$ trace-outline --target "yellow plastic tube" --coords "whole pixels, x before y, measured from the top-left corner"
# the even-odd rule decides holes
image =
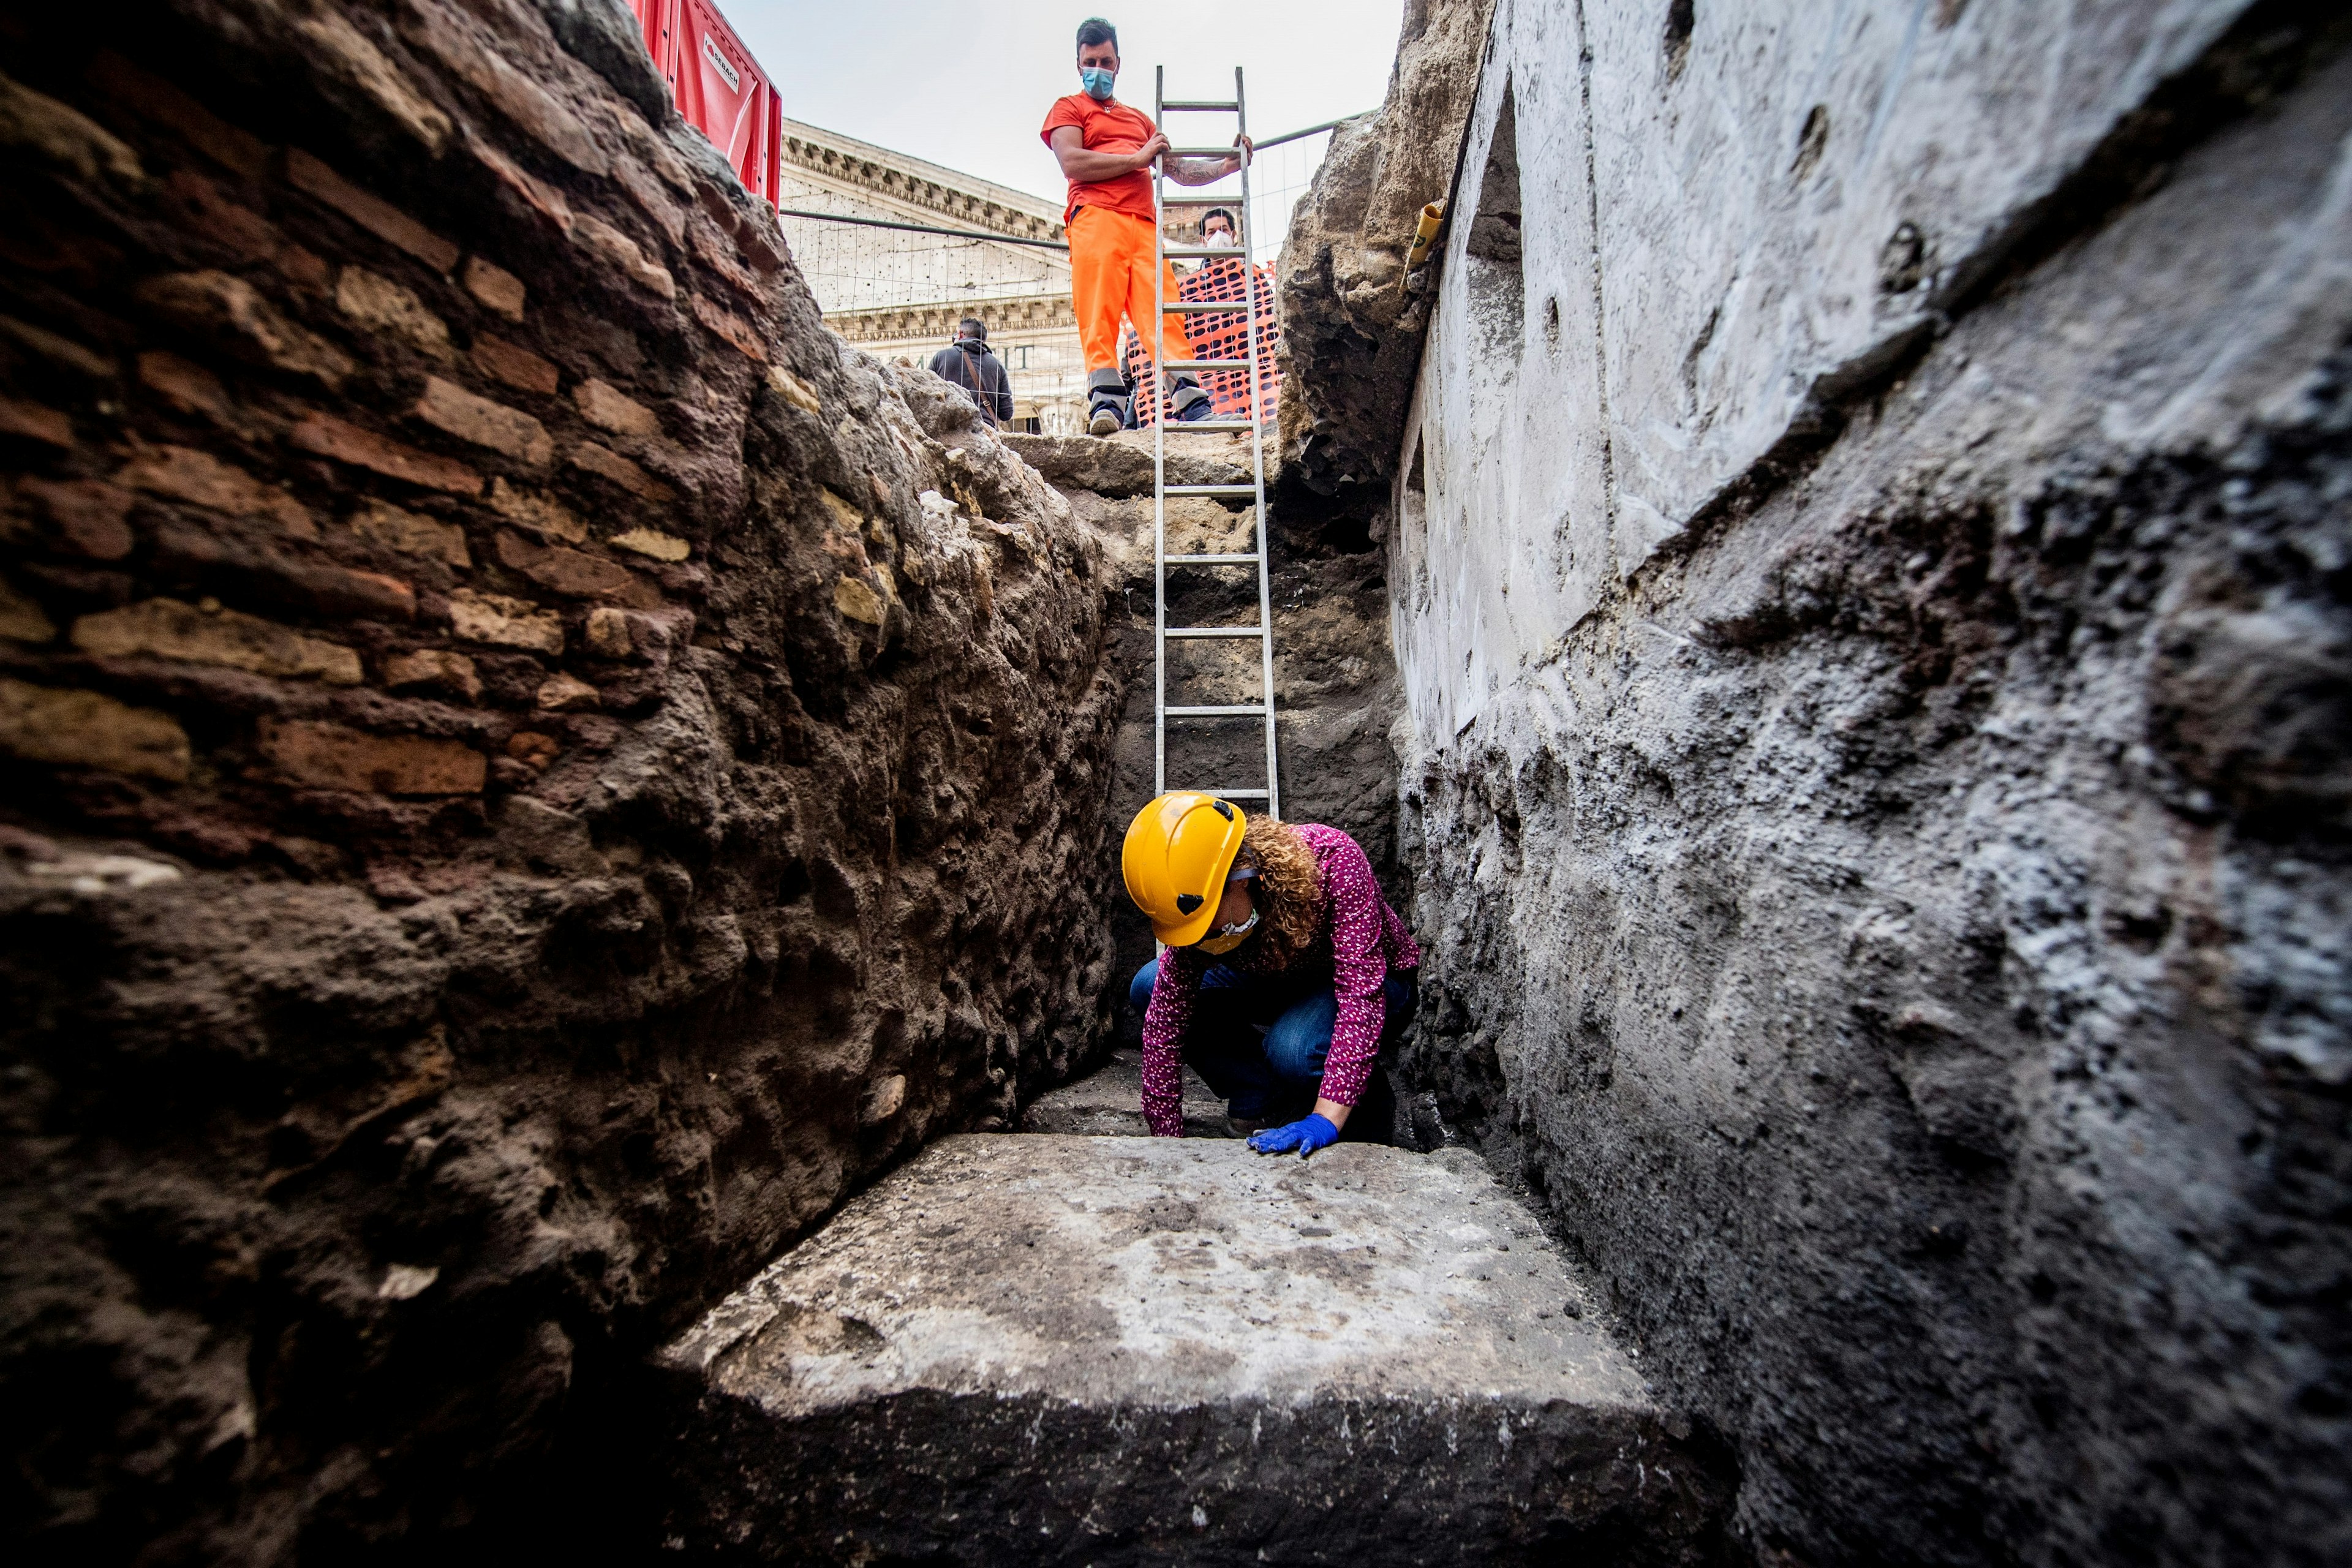
[[[1443,224],[1444,211],[1442,203],[1429,203],[1422,209],[1415,235],[1407,256],[1404,272],[1406,279],[1414,270],[1425,264],[1434,240]],[[1403,279],[1399,287],[1403,288]]]

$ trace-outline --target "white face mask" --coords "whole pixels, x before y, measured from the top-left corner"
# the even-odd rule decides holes
[[[1205,237],[1204,247],[1215,248],[1234,248],[1237,243],[1235,237],[1228,231],[1213,231]]]

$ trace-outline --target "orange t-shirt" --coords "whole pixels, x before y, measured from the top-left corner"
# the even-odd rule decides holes
[[[1157,132],[1150,119],[1115,100],[1099,103],[1082,91],[1055,100],[1040,132],[1050,148],[1053,132],[1066,125],[1081,128],[1086,151],[1121,153],[1135,153]],[[1128,213],[1150,221],[1156,217],[1149,166],[1108,181],[1098,183],[1070,182],[1065,222],[1069,221],[1082,205]]]

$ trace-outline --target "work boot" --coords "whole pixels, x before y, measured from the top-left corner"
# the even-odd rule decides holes
[[[1116,368],[1093,371],[1089,376],[1089,410],[1087,431],[1093,437],[1108,437],[1128,425],[1128,399],[1125,379]]]
[[[1190,374],[1179,374],[1175,379],[1171,392],[1174,420],[1181,422],[1192,422],[1211,417],[1214,412],[1212,399]]]

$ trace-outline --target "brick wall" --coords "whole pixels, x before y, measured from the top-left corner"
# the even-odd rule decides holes
[[[0,1097],[16,1152],[1,1213],[0,1400],[14,1456],[6,1531],[46,1558],[331,1559],[467,1537],[514,1513],[614,1370],[822,1215],[863,1174],[931,1134],[998,1117],[1092,1050],[1102,1026],[1100,770],[1116,698],[1101,676],[1100,543],[948,394],[896,379],[831,341],[772,223],[665,106],[622,23],[573,1],[184,1],[0,26],[0,963],[10,999]]]

